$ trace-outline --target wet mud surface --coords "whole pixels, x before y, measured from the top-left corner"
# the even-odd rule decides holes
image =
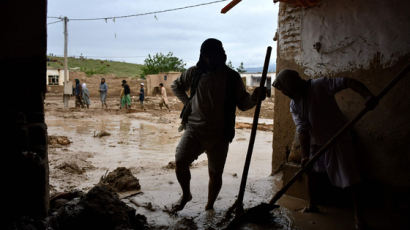
[[[141,110],[137,105],[133,105],[133,109],[128,112],[118,109],[116,99],[110,98],[108,102],[109,109],[99,109],[100,104],[95,104],[88,109],[63,108],[62,97],[47,97],[45,107],[49,136],[65,137],[70,143],[63,145],[58,143],[50,145],[49,152],[50,178],[50,193],[54,194],[76,190],[86,193],[111,172],[119,167],[125,167],[139,181],[140,192],[122,199],[128,206],[136,209],[136,213],[146,216],[149,229],[219,229],[223,227],[220,223],[229,207],[235,202],[238,191],[250,134],[249,124],[253,122],[251,117],[239,114],[237,121],[243,125],[237,128],[235,138],[230,146],[223,177],[223,186],[215,205],[215,210],[205,212],[205,205],[207,201],[208,173],[206,154],[202,154],[191,166],[192,179],[191,184],[193,199],[176,215],[171,215],[168,211],[172,204],[178,200],[181,194],[180,188],[176,178],[173,165],[175,150],[182,133],[178,132],[179,122],[179,109],[175,109],[170,112],[161,110],[153,105],[146,106],[146,111]],[[280,176],[271,177],[272,133],[269,127],[272,123],[272,119],[261,118],[259,122],[265,124],[267,128],[257,132],[252,161],[249,173],[244,202],[244,207],[248,208],[270,199],[274,191],[281,186]],[[275,221],[271,223],[259,224],[246,224],[240,229],[293,229],[293,223],[286,209],[276,209]],[[73,100],[70,100],[70,106],[73,107]],[[97,135],[106,132],[110,135]]]

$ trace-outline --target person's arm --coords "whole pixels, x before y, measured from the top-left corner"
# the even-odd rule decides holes
[[[365,105],[368,109],[372,110],[373,109],[377,106],[378,102],[378,100],[368,88],[361,82],[357,80],[349,78],[346,78],[346,81],[347,87],[351,88],[354,91],[362,96],[362,98],[366,100]]]
[[[368,88],[361,82],[357,80],[350,78],[345,78],[346,82],[346,86],[362,96],[365,99],[367,99],[374,96]]]
[[[301,149],[301,165],[304,166],[309,159],[310,151],[310,126],[308,121],[301,116],[301,111],[297,109],[297,108],[292,100],[290,106],[290,110],[292,117],[293,120],[296,127],[296,131],[298,134],[298,138],[300,143]]]
[[[264,87],[260,88],[260,87],[255,88],[251,96],[247,91],[243,82],[239,76],[235,76],[235,84],[234,89],[236,90],[235,92],[237,105],[240,110],[244,111],[248,110],[252,108],[256,105],[257,101],[257,97],[261,94],[261,101],[263,101],[266,97],[266,88]]]
[[[301,148],[301,165],[304,166],[306,166],[305,165],[309,159],[310,149],[310,135],[309,131],[303,131],[299,133],[298,132],[298,136]]]
[[[186,71],[172,83],[171,88],[174,94],[179,100],[185,104],[189,101],[189,98],[186,92],[190,87],[191,82],[193,74],[195,74],[195,67],[191,67]]]

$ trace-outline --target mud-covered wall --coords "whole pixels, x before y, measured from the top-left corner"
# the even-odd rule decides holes
[[[410,61],[410,15],[408,11],[410,7],[410,2],[395,0],[390,1],[378,0],[353,0],[349,1],[323,0],[319,6],[305,9],[293,7],[285,3],[280,3],[278,34],[277,71],[288,68],[297,70],[305,78],[345,76],[360,80],[375,94],[381,91],[386,84]],[[365,116],[355,127],[358,135],[362,169],[368,179],[394,186],[410,186],[410,172],[408,168],[410,161],[410,75],[406,76],[380,103],[376,109]],[[289,111],[289,100],[282,93],[275,91],[273,158],[273,172],[284,162],[294,136],[294,127]],[[336,98],[343,112],[350,118],[362,109],[364,101],[361,97],[350,90],[346,90],[339,93]]]
[[[47,129],[44,119],[44,97],[46,89],[46,63],[47,33],[46,24],[47,0],[27,1],[6,1],[0,3],[1,15],[0,26],[2,30],[0,38],[0,61],[1,77],[3,85],[2,94],[2,113],[3,121],[2,130],[3,134],[1,156],[3,202],[1,208],[3,220],[0,225],[2,229],[9,229],[7,225],[12,221],[24,216],[42,218],[47,215],[49,186],[48,178]],[[14,73],[18,69],[18,76]]]

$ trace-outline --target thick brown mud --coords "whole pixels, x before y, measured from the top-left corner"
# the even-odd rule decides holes
[[[63,109],[62,98],[52,97],[46,99],[46,119],[49,136],[63,136],[68,138],[72,143],[55,148],[49,148],[50,176],[51,193],[66,192],[75,189],[86,192],[98,183],[103,176],[119,167],[127,168],[139,181],[142,193],[122,199],[127,205],[136,209],[138,214],[145,215],[151,229],[196,229],[219,229],[224,226],[219,225],[229,207],[235,202],[238,191],[250,134],[249,124],[253,122],[251,117],[238,116],[238,122],[249,125],[237,129],[234,141],[230,144],[228,156],[223,177],[223,186],[215,205],[215,210],[205,212],[205,205],[207,201],[208,173],[206,154],[202,154],[191,166],[192,179],[191,184],[193,199],[176,215],[170,215],[167,210],[179,199],[181,192],[179,185],[176,179],[173,165],[175,150],[182,133],[178,132],[179,122],[179,110],[167,111],[161,111],[153,105],[151,109],[144,111],[133,105],[132,111],[119,110],[116,106],[117,102],[114,98],[108,101],[109,109],[101,109],[97,103],[89,109]],[[260,130],[257,133],[243,207],[248,208],[268,200],[280,184],[280,176],[271,177],[272,131],[267,128],[268,132]],[[280,218],[275,219],[276,229],[290,229],[292,222],[283,209]],[[244,229],[273,229],[271,225],[260,228],[255,225],[243,226]],[[258,123],[264,123],[268,128],[272,123],[272,119],[262,119]],[[99,136],[103,131],[111,134]]]

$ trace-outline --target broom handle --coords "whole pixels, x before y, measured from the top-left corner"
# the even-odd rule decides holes
[[[313,165],[316,161],[325,151],[329,146],[333,144],[338,137],[345,132],[353,127],[355,123],[361,119],[367,112],[373,109],[367,106],[361,110],[354,118],[347,123],[331,138],[320,148],[306,164],[306,165],[295,174],[285,186],[276,193],[269,203],[273,209],[273,206],[283,195],[297,179]],[[394,78],[388,84],[375,98],[377,102],[381,99],[405,76],[410,69],[410,64],[403,68],[401,72]]]
[[[252,155],[253,151],[253,148],[255,140],[259,117],[261,106],[261,96],[262,95],[258,95],[255,111],[253,119],[253,123],[251,133],[249,144],[244,167],[242,175],[240,187],[236,205],[237,209],[237,211],[241,211],[240,208],[242,208],[242,204],[244,196],[248,173]],[[265,83],[267,75],[272,48],[272,47],[268,46],[267,48],[264,65],[261,79],[260,84],[260,88],[265,87]],[[259,94],[263,92],[259,91]]]

